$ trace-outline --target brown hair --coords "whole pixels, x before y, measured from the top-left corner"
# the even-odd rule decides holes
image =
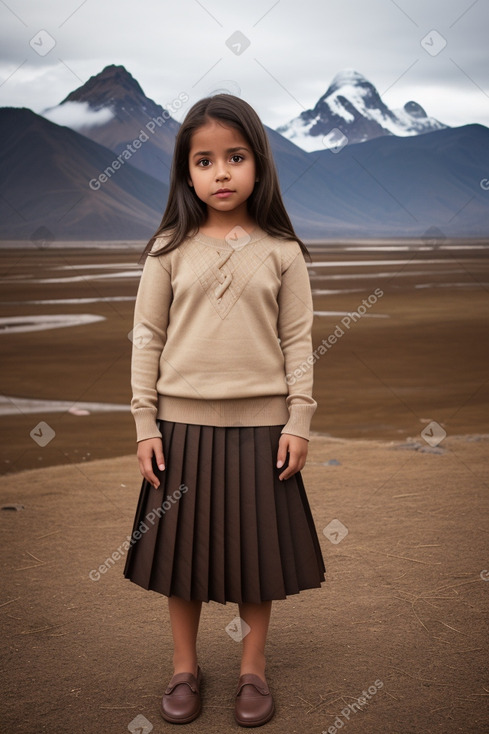
[[[297,236],[283,203],[277,174],[269,142],[263,124],[252,107],[240,98],[229,94],[218,94],[197,101],[189,110],[176,136],[170,179],[168,200],[160,225],[145,247],[141,259],[148,255],[159,255],[177,248],[189,234],[195,233],[206,218],[206,206],[188,184],[189,170],[188,160],[192,134],[212,118],[238,130],[247,141],[254,153],[258,181],[247,202],[249,212],[259,227],[270,235],[280,239],[297,241],[305,256],[311,259],[306,246]],[[164,233],[169,233],[169,238],[165,245],[152,252],[149,252],[156,238]]]

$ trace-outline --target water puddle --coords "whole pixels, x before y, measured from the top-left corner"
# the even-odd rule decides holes
[[[117,404],[93,402],[77,402],[61,400],[56,400],[34,399],[0,395],[0,416],[5,416],[23,414],[48,413],[62,413],[67,412],[79,416],[88,415],[93,412],[126,412],[130,411],[130,404]]]
[[[93,314],[57,314],[55,315],[35,315],[0,317],[0,334],[5,334],[30,332],[58,328],[70,327],[92,323],[106,319],[102,316]]]

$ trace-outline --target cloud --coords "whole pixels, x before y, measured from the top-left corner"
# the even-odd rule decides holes
[[[189,105],[214,89],[232,84],[270,127],[280,126],[315,104],[339,70],[353,67],[375,85],[387,105],[399,108],[412,99],[422,105],[428,114],[448,124],[478,122],[489,125],[489,111],[486,70],[489,58],[488,32],[489,4],[472,0],[382,0],[335,2],[312,0],[302,4],[288,0],[250,0],[238,3],[221,0],[145,0],[143,11],[135,13],[133,0],[118,0],[115,16],[108,3],[76,3],[69,10],[63,0],[35,4],[30,0],[15,0],[15,12],[0,4],[2,49],[0,63],[0,105],[27,106],[37,112],[54,105],[109,64],[123,64],[141,85],[146,95],[165,107],[182,92],[189,94]],[[57,43],[44,58],[29,43],[39,29],[46,29]],[[436,30],[448,43],[435,57],[420,42],[431,30]],[[251,42],[239,56],[225,42],[238,30]],[[421,94],[424,88],[438,89],[438,93]],[[186,110],[182,109],[175,119],[181,122]],[[459,104],[459,94],[463,94],[463,105]]]
[[[81,102],[69,101],[61,105],[47,109],[40,113],[45,118],[56,124],[69,127],[75,130],[102,125],[110,120],[114,117],[114,112],[108,107],[97,110],[92,109],[87,102]]]

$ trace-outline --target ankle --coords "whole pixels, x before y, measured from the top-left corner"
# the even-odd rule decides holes
[[[256,654],[252,657],[244,657],[241,662],[240,675],[251,673],[259,676],[262,680],[266,681],[265,675],[266,663],[266,659],[264,653],[256,655]]]
[[[196,655],[194,656],[174,656],[173,661],[174,675],[180,673],[191,673],[196,677],[197,675],[198,663]]]

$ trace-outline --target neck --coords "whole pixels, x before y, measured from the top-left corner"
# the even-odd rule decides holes
[[[255,228],[256,223],[246,210],[240,212],[236,210],[229,212],[217,212],[208,210],[207,217],[204,223],[199,228],[202,233],[212,237],[223,238],[236,227],[240,227],[249,233]]]

